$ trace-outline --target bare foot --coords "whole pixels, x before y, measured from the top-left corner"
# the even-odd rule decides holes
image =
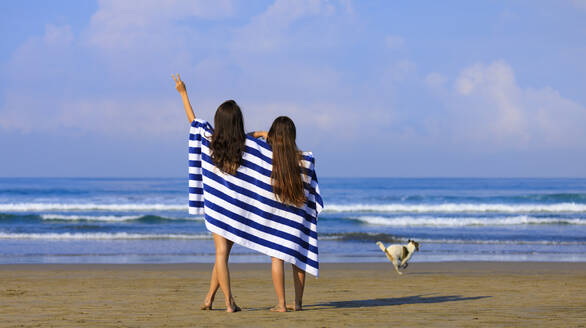
[[[241,308],[234,303],[235,304],[233,304],[229,307],[227,307],[226,312],[230,313],[239,312],[241,311]]]
[[[204,298],[204,303],[201,305],[200,310],[212,310],[212,306],[214,299],[213,297],[209,298],[207,296],[205,300]]]
[[[270,309],[271,312],[287,312],[287,307],[284,307],[282,306],[277,305]]]
[[[301,304],[297,304],[293,306],[288,306],[287,309],[291,311],[302,311],[302,306]]]

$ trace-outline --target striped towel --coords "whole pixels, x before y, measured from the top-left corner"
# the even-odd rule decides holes
[[[317,277],[319,268],[318,255],[317,216],[323,207],[314,166],[315,162],[312,153],[303,152],[302,172],[307,200],[303,207],[297,207],[285,205],[278,201],[274,195],[271,183],[272,153],[270,145],[261,140],[248,136],[246,140],[242,163],[234,176],[222,172],[213,165],[210,153],[210,145],[213,128],[208,122],[196,118],[191,125],[189,139],[189,214],[204,214],[206,229],[238,244],[293,264],[299,268]]]

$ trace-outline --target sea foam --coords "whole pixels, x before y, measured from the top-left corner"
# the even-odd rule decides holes
[[[477,204],[471,203],[455,203],[433,204],[396,204],[327,204],[324,208],[324,212],[386,212],[390,213],[397,212],[428,213],[472,213],[485,212],[508,213],[528,213],[543,212],[562,213],[567,212],[576,213],[586,213],[586,204],[572,203],[542,204],[499,204],[481,203]]]
[[[486,218],[470,217],[414,217],[408,216],[394,217],[372,216],[362,216],[349,218],[371,225],[398,226],[446,226],[450,227],[467,226],[488,226],[511,225],[546,224],[558,224],[581,225],[586,225],[586,219],[568,218],[541,218],[526,216],[500,217],[490,217]]]

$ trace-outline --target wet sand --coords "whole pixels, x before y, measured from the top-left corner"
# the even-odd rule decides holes
[[[0,265],[0,327],[194,327],[217,326],[251,327],[268,326],[297,327],[338,327],[342,326],[365,327],[369,326],[422,327],[500,326],[507,327],[586,327],[586,263],[536,263],[456,262],[452,263],[411,263],[403,276],[398,276],[388,263],[321,264],[319,280],[307,275],[304,312],[273,313],[268,310],[276,301],[270,277],[270,264],[230,264],[235,301],[244,309],[239,313],[225,313],[222,292],[218,292],[213,312],[199,309],[208,287],[211,264],[115,265]],[[292,304],[293,294],[291,273],[287,272],[287,298]]]

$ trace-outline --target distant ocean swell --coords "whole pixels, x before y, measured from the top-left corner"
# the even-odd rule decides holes
[[[581,213],[586,213],[586,204],[576,203],[536,204],[510,204],[474,203],[444,203],[442,204],[351,204],[347,205],[337,204],[325,204],[324,212],[336,213],[337,212],[371,212],[394,213],[403,213],[407,212],[414,213],[476,213],[483,212],[506,213],[536,213],[540,212]]]
[[[0,204],[0,212],[36,212],[59,211],[63,212],[72,211],[110,211],[123,212],[146,211],[183,211],[187,212],[187,202],[183,205],[169,204],[135,204],[131,203],[125,204],[109,204],[87,203],[10,203],[6,204]]]
[[[575,202],[582,203],[586,203],[586,193],[550,193],[546,194],[526,194],[518,195],[496,196],[481,196],[471,195],[461,196],[439,195],[424,195],[382,196],[373,195],[372,198],[382,202],[409,202],[428,203],[432,202],[439,203],[443,202],[448,203],[460,203],[464,202],[481,203],[488,202],[492,203],[496,202],[507,203],[522,203],[531,202],[554,203],[570,203]]]
[[[49,214],[30,214],[24,215],[0,213],[0,224],[4,223],[17,222],[52,221],[80,221],[89,222],[93,221],[100,222],[126,222],[149,223],[166,223],[170,221],[177,222],[203,221],[203,216],[181,217],[177,218],[173,217],[166,217],[154,215],[124,215],[120,216],[112,215],[87,215],[83,214],[77,215]]]
[[[514,225],[586,225],[586,219],[574,218],[541,218],[528,216],[524,216],[501,217],[436,217],[431,216],[423,217],[404,216],[400,217],[364,216],[355,217],[351,219],[367,224],[389,226],[438,226],[452,227],[475,226],[491,226]]]
[[[323,221],[336,221],[340,222],[347,221],[370,225],[405,227],[429,226],[435,227],[493,226],[534,225],[586,225],[586,218],[538,217],[524,215],[512,216],[482,217],[453,217],[431,216],[400,216],[392,217],[364,215],[338,218],[324,217]],[[202,216],[184,217],[169,217],[153,215],[97,215],[81,214],[77,215],[51,214],[10,214],[0,213],[0,223],[37,222],[48,221],[61,222],[129,222],[157,224],[165,224],[171,222],[201,222],[205,220]]]
[[[376,204],[325,204],[324,213],[350,212],[374,212],[399,213],[403,212],[420,213],[467,213],[484,212],[507,213],[527,213],[550,212],[573,213],[586,213],[586,203],[565,202],[567,203],[541,204],[516,204],[494,203],[452,203],[430,204],[410,204],[398,203]],[[27,212],[58,211],[62,212],[75,211],[113,211],[122,212],[145,211],[187,211],[187,205],[169,204],[136,204],[130,203],[110,204],[88,203],[9,203],[0,205],[0,212]]]
[[[501,217],[451,217],[429,216],[400,216],[396,217],[374,216],[355,216],[339,218],[324,218],[321,220],[330,221],[352,221],[360,224],[403,227],[415,227],[419,226],[442,227],[487,226],[539,225],[586,225],[586,218],[571,218],[549,217],[543,218],[523,215],[517,216]],[[61,222],[129,222],[157,224],[165,224],[171,222],[204,222],[203,216],[183,217],[168,217],[153,215],[89,215],[84,214],[76,215],[50,214],[25,214],[21,215],[17,214],[8,214],[0,213],[0,223],[37,222],[48,221]]]

